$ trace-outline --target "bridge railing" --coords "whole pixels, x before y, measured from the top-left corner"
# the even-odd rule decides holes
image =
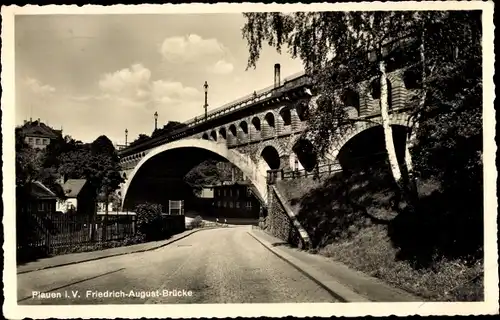
[[[307,83],[306,77],[301,79],[305,74],[304,70],[285,78],[280,86],[275,88],[274,85],[264,88],[237,100],[226,104],[207,113],[207,120],[211,120],[228,112],[239,110],[259,101],[272,96],[273,93],[280,92],[285,92],[291,88],[303,85]],[[150,138],[150,139],[144,142],[144,144],[151,144],[152,147],[158,144],[172,141],[195,133],[191,131],[198,125],[206,122],[204,115],[201,115],[184,122],[182,127],[172,131],[165,135]],[[129,147],[118,150],[121,151],[128,149]],[[140,148],[140,146],[138,145],[133,148]]]
[[[277,169],[267,170],[267,184],[273,184],[277,181],[285,180],[289,180],[306,177],[310,177],[316,175],[322,176],[329,175],[343,171],[339,163],[330,163],[328,164],[320,165],[309,171],[305,169],[298,170],[298,169],[293,170]]]
[[[304,71],[294,74],[284,79],[282,85],[278,87],[272,85],[262,89],[254,92],[236,100],[223,105],[220,107],[212,110],[207,113],[207,120],[210,120],[220,114],[240,109],[245,107],[253,103],[272,96],[273,91],[280,91],[280,89],[286,89],[292,85],[293,86],[295,80],[305,75]],[[205,121],[204,115],[200,115],[184,122],[187,126],[193,126],[197,124]],[[304,82],[299,81],[301,85]]]

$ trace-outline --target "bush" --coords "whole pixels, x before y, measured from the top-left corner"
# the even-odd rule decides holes
[[[193,229],[195,228],[199,228],[203,227],[204,223],[202,217],[198,215],[189,223],[189,228]]]
[[[158,204],[148,203],[136,205],[135,211],[137,216],[137,230],[139,234],[143,235],[146,241],[150,241],[159,240],[165,239],[168,235],[165,229],[165,222],[162,217],[162,206]]]

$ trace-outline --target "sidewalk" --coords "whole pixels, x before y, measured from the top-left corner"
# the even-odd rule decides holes
[[[175,242],[203,229],[196,229],[192,230],[187,230],[179,234],[174,235],[170,238],[165,240],[150,242],[127,246],[113,248],[95,251],[87,252],[66,254],[42,259],[17,266],[17,274],[25,273],[57,267],[106,258],[122,255],[153,250],[167,245],[171,243]]]
[[[425,300],[400,289],[392,287],[378,279],[349,268],[343,264],[319,255],[311,254],[284,245],[284,241],[274,237],[261,230],[253,227],[249,233],[271,251],[294,266],[308,276],[317,282],[321,283],[330,290],[342,300],[348,302],[424,302]]]

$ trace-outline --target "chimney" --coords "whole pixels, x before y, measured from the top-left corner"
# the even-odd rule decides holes
[[[274,87],[276,88],[280,86],[280,64],[278,63],[276,63],[274,67]]]
[[[38,119],[37,122],[38,120],[38,125],[40,125],[40,121],[41,121],[39,117]]]

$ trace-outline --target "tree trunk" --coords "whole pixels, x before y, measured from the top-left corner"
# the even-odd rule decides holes
[[[108,216],[108,210],[109,198],[109,194],[106,193],[105,196],[105,203],[104,201],[105,207],[105,211],[103,231],[103,240],[106,241],[107,239],[107,234]]]
[[[410,148],[413,144],[415,139],[414,134],[418,128],[419,123],[418,114],[416,119],[412,119],[413,123],[409,123],[410,127],[408,131],[406,144],[405,145],[405,162],[407,175],[408,185],[413,198],[416,199],[418,198],[418,192],[416,182],[413,173],[413,165],[411,157]],[[422,89],[420,98],[419,103],[417,107],[417,111],[422,110],[425,104],[426,96],[426,85],[425,81],[426,77],[425,43],[424,32],[422,32],[421,39],[421,43],[419,48],[422,67],[421,73]]]
[[[387,78],[385,70],[385,62],[380,60],[379,65],[379,69],[381,73],[380,82],[381,89],[380,92],[380,104],[382,121],[385,141],[385,145],[391,169],[392,174],[395,181],[400,188],[402,187],[401,180],[401,173],[398,162],[396,154],[390,122],[388,110],[388,105]]]

